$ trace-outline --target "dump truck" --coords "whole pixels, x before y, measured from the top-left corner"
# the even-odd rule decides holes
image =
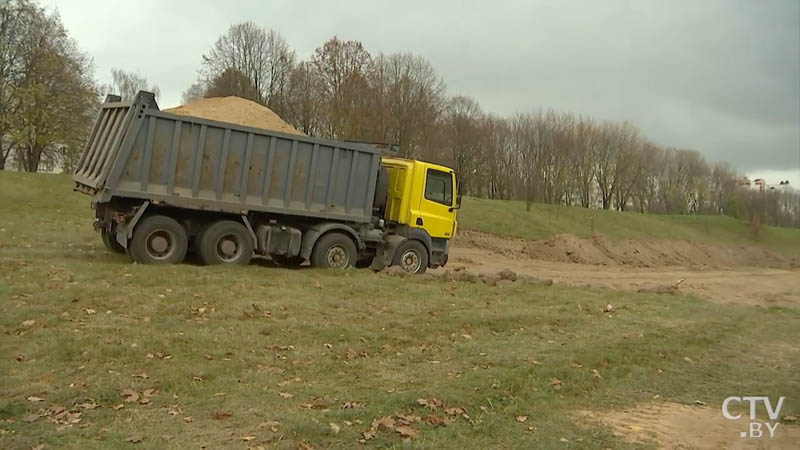
[[[137,263],[180,263],[190,251],[204,264],[248,264],[255,255],[268,256],[280,265],[295,266],[309,262],[311,266],[325,268],[372,267],[375,271],[394,264],[413,274],[447,264],[449,245],[457,230],[456,214],[460,204],[456,174],[452,169],[431,163],[394,157],[379,146],[364,143],[313,138],[160,111],[153,94],[142,90],[130,101],[110,94],[104,101],[73,176],[74,189],[92,197],[91,205],[95,212],[94,226],[108,250],[126,254]]]

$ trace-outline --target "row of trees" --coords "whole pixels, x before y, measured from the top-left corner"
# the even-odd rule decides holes
[[[710,165],[694,150],[662,148],[646,139],[631,123],[600,122],[589,117],[547,110],[502,117],[486,113],[472,97],[447,95],[443,81],[426,59],[407,53],[371,55],[360,42],[332,38],[316,49],[308,60],[299,60],[281,34],[249,22],[231,26],[202,57],[199,80],[184,93],[184,103],[200,97],[237,95],[268,106],[306,135],[398,144],[401,155],[446,164],[457,170],[465,194],[487,197],[644,212],[689,213],[721,213],[741,217],[760,216],[763,223],[799,225],[798,194],[778,193],[754,197],[737,188],[739,177],[726,163]],[[31,171],[54,164],[69,172],[78,157],[103,93],[115,93],[131,98],[140,88],[158,93],[159,88],[140,75],[119,70],[112,71],[112,84],[96,87],[89,56],[79,51],[55,14],[49,14],[32,0],[0,0],[0,170],[13,158],[18,169]]]
[[[443,81],[426,59],[407,53],[371,55],[359,41],[344,41],[334,37],[319,47],[307,61],[300,61],[280,34],[248,22],[231,26],[201,59],[200,80],[184,93],[184,102],[203,96],[238,95],[268,106],[301,131],[316,136],[398,144],[402,156],[420,158],[449,165],[458,172],[465,194],[497,198],[611,209],[680,214],[717,213],[743,217],[761,213],[764,223],[800,225],[797,194],[772,192],[771,196],[754,197],[739,187],[740,176],[726,163],[709,164],[697,150],[660,147],[644,137],[633,123],[600,122],[589,117],[547,110],[502,117],[484,112],[474,98],[447,95]],[[774,205],[764,209],[762,202]]]

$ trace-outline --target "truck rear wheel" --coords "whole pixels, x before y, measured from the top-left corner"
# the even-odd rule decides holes
[[[147,264],[172,264],[181,262],[185,257],[188,245],[188,237],[185,229],[176,221],[169,217],[161,215],[152,215],[142,219],[135,228],[128,248],[131,258],[138,263]]]
[[[200,260],[206,265],[219,264],[229,264],[248,265],[253,255],[253,241],[247,229],[240,223],[228,220],[223,220],[214,223],[204,229],[199,238],[199,243],[198,247]]]
[[[410,273],[416,274],[420,274],[425,272],[428,266],[429,259],[426,247],[419,240],[407,240],[397,248],[393,260],[392,265],[400,266],[404,270]]]
[[[346,269],[355,265],[357,258],[357,249],[352,239],[344,234],[336,232],[331,232],[322,236],[316,243],[312,252],[311,259],[311,263],[313,267],[323,268]]]
[[[115,236],[113,235],[107,230],[104,228],[100,231],[102,242],[106,248],[114,253],[121,254],[126,253],[126,249],[121,245],[117,242]]]

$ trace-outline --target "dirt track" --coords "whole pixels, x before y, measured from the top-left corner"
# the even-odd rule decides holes
[[[591,264],[559,261],[557,246],[552,246],[550,252],[541,254],[542,259],[536,259],[531,250],[541,245],[542,241],[525,241],[517,239],[509,239],[466,231],[459,236],[452,247],[448,269],[464,266],[473,273],[494,273],[503,269],[510,269],[520,274],[545,279],[552,279],[555,283],[579,286],[598,286],[624,290],[663,288],[677,285],[680,292],[691,293],[717,302],[767,306],[772,305],[787,305],[800,306],[800,270],[791,267],[791,262],[762,250],[744,249],[742,253],[706,247],[698,251],[705,255],[712,255],[708,262],[686,259],[687,265],[651,264],[649,268],[612,260],[608,255],[612,252],[599,253],[606,259],[603,263]],[[785,268],[776,268],[735,265],[742,258],[741,254],[752,255],[761,253],[758,263],[781,264]],[[672,255],[668,262],[680,260],[674,255],[681,250],[670,251],[662,241],[658,246],[659,250]],[[720,260],[714,253],[730,255],[730,260]],[[559,240],[574,242],[582,240],[573,237]],[[678,243],[679,249],[690,244]],[[574,252],[575,244],[566,251]],[[627,242],[626,247],[632,247],[633,243]],[[652,258],[645,253],[641,258]],[[657,246],[649,243],[650,249]],[[731,264],[726,267],[719,264]]]

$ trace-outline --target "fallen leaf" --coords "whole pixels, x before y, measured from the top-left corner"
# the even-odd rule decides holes
[[[708,405],[704,402],[699,400],[695,400],[694,403],[695,404],[703,406],[707,406]]]
[[[393,417],[389,416],[385,416],[378,419],[374,419],[372,423],[372,429],[380,429],[393,430],[395,427],[395,421]]]
[[[447,408],[444,410],[447,415],[460,415],[465,413],[464,409],[460,407],[450,407],[452,408]]]
[[[255,439],[255,436],[250,435],[246,435],[241,437],[241,440],[246,441],[251,441]]]
[[[137,435],[133,435],[126,438],[125,441],[131,443],[140,443],[144,440],[143,439],[141,436]]]
[[[550,384],[552,388],[556,390],[560,390],[562,387],[562,382],[561,380],[556,378],[552,378]]]
[[[300,441],[297,446],[298,450],[314,450],[314,447],[306,442],[304,441]]]
[[[232,416],[232,414],[227,412],[217,411],[218,412],[214,412],[213,417],[216,420],[223,420],[228,418]]]
[[[279,395],[283,398],[293,398],[294,396],[293,394],[286,392],[279,392]]]
[[[96,310],[95,310],[91,308],[85,308],[84,311],[85,311],[87,315],[91,315],[96,314]]]
[[[423,419],[421,417],[414,415],[397,414],[396,417],[399,423],[408,425],[414,423],[419,422]]]
[[[194,419],[190,416],[188,416],[183,418],[184,422],[189,423],[191,423],[193,420]]]
[[[443,406],[443,403],[439,400],[435,398],[427,399],[426,399],[421,398],[416,400],[418,404],[422,406],[430,409],[433,410],[437,409],[439,407]]]
[[[523,423],[527,421],[528,420],[528,416],[516,416],[516,421]]]
[[[376,434],[375,431],[371,430],[367,430],[368,431],[364,431],[362,434],[365,440],[369,440],[375,437]]]
[[[443,426],[448,426],[453,422],[448,418],[433,414],[432,415],[427,416],[425,420],[429,424],[434,427]]]
[[[21,326],[26,328],[34,326],[36,323],[36,321],[31,319],[27,320],[26,320],[21,323]]]
[[[335,435],[337,435],[340,431],[340,427],[338,424],[334,423],[329,423],[330,428],[332,433]]]
[[[40,414],[26,414],[21,419],[23,422],[30,423],[34,422],[40,418]]]
[[[123,397],[125,397],[124,401],[128,403],[133,403],[138,401],[140,397],[139,393],[134,390],[130,389],[124,389],[121,393]]]
[[[134,378],[149,379],[149,375],[143,372],[142,373],[136,374],[133,375]]]
[[[124,408],[124,404],[118,404],[112,407],[112,408],[116,410],[122,409]]]
[[[404,437],[409,438],[415,438],[419,436],[419,431],[411,426],[406,425],[402,425],[395,428],[395,431]]]
[[[364,402],[348,402],[350,401],[343,403],[340,408],[341,409],[345,409],[360,408],[364,406]]]
[[[27,400],[31,402],[40,402],[44,400],[45,399],[40,397],[34,396],[30,396],[26,398],[28,399]]]

